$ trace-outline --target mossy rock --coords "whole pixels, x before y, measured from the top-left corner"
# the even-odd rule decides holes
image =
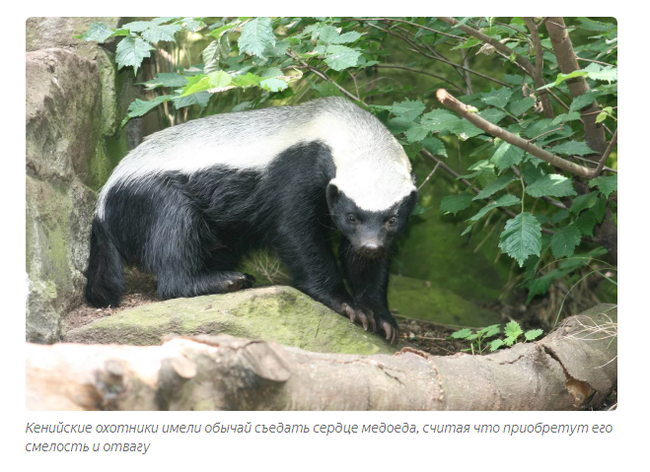
[[[102,318],[82,327],[71,330],[63,337],[66,342],[96,343],[112,343],[138,345],[158,345],[164,335],[228,334],[253,339],[273,340],[286,346],[294,346],[309,351],[368,355],[380,353],[392,354],[402,346],[390,346],[380,336],[365,331],[359,326],[293,288],[284,286],[272,286],[239,291],[231,294],[211,295],[192,298],[182,298],[153,303],[121,311],[113,316]]]
[[[501,322],[501,318],[499,314],[480,307],[466,300],[450,290],[432,282],[400,276],[391,276],[388,295],[391,310],[405,317],[429,321],[442,324],[467,326],[472,327],[482,327]]]

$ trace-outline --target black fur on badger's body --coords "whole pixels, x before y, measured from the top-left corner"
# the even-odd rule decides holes
[[[155,133],[126,157],[115,170],[101,191],[92,228],[86,299],[93,306],[118,306],[123,292],[122,262],[133,263],[158,276],[158,296],[163,299],[225,292],[251,287],[255,278],[235,271],[239,261],[254,248],[272,248],[291,271],[294,286],[327,306],[374,331],[381,330],[392,343],[397,339],[397,326],[388,309],[386,295],[390,261],[388,251],[394,238],[406,225],[417,198],[408,157],[389,131],[374,116],[341,98],[325,98],[294,107],[280,107],[210,116]],[[335,227],[342,232],[338,265],[330,243]],[[345,288],[344,277],[352,292],[352,297]]]

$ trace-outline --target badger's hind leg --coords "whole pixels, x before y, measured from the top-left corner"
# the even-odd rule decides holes
[[[256,280],[253,276],[235,271],[238,261],[238,257],[224,248],[217,251],[210,249],[221,245],[198,211],[188,201],[173,206],[173,211],[159,217],[148,238],[144,253],[146,268],[156,275],[158,282],[158,298],[165,299],[231,292],[251,287]]]

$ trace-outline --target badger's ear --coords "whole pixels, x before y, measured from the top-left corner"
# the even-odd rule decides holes
[[[328,205],[331,208],[337,203],[340,197],[339,190],[335,183],[331,182],[327,185],[326,193],[326,197]]]

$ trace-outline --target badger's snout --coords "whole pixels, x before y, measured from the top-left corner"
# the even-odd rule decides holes
[[[386,251],[384,246],[377,242],[366,242],[359,246],[356,252],[366,258],[372,259],[380,257],[384,255]]]

